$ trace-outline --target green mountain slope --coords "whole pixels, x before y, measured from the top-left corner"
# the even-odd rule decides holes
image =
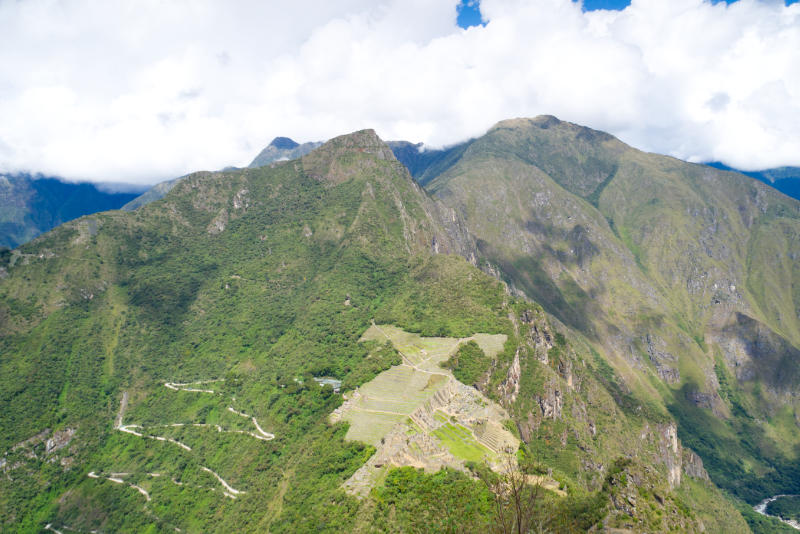
[[[506,410],[511,419],[502,423],[523,442],[515,457],[530,480],[556,481],[561,488],[544,489],[527,521],[555,531],[576,532],[606,527],[651,531],[746,532],[748,527],[735,507],[707,478],[700,459],[680,443],[672,417],[663,404],[639,397],[597,351],[590,329],[567,329],[548,319],[542,308],[507,291],[507,286],[470,264],[486,247],[470,235],[459,213],[426,195],[372,130],[335,138],[302,159],[260,168],[189,175],[160,200],[134,211],[96,214],[66,224],[3,257],[0,285],[0,470],[0,513],[5,531],[38,532],[47,527],[62,531],[304,532],[333,531],[486,531],[499,521],[493,510],[511,510],[497,484],[479,463],[429,474],[409,467],[388,470],[384,481],[361,498],[348,493],[342,485],[366,464],[375,449],[369,444],[346,440],[347,422],[329,424],[329,417],[343,402],[342,396],[313,378],[340,379],[342,392],[350,392],[403,361],[393,344],[361,339],[373,322],[429,337],[506,339],[505,345],[487,353],[473,342],[442,364]],[[479,420],[461,423],[445,420],[434,434],[451,450],[472,456],[488,426]]]
[[[800,331],[797,257],[800,231],[800,204],[745,176],[634,150],[608,135],[549,117],[503,121],[470,145],[456,163],[428,183],[427,189],[462,216],[477,242],[479,263],[537,302],[612,363],[636,398],[677,418],[679,435],[702,456],[713,480],[750,503],[776,493],[798,492],[797,452],[800,441],[798,392]]]

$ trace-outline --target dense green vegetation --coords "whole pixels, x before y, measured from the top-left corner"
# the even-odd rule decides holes
[[[478,532],[488,530],[491,520],[493,504],[491,494],[483,484],[473,480],[460,472],[446,469],[430,476],[411,467],[403,467],[390,472],[381,488],[374,490],[374,496],[376,503],[374,515],[374,526],[377,531],[454,533],[459,532]]]
[[[466,343],[462,344],[458,350],[443,366],[452,369],[455,377],[460,381],[466,384],[473,384],[477,383],[481,376],[489,366],[491,360],[486,356],[478,344],[471,340]]]

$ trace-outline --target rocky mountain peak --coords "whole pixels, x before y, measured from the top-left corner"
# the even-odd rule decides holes
[[[341,163],[341,157],[350,154],[369,154],[375,156],[378,160],[397,161],[390,147],[381,140],[373,129],[365,129],[331,139],[307,155],[303,157],[303,166],[306,172],[318,179],[323,179],[337,183],[347,179],[350,173]]]
[[[489,130],[489,133],[502,130],[517,130],[523,132],[532,132],[546,130],[552,130],[570,135],[570,141],[574,140],[586,142],[600,142],[615,141],[616,139],[610,134],[569,122],[563,121],[552,115],[540,115],[532,118],[517,118],[504,120],[497,123]]]
[[[511,130],[520,129],[529,129],[533,127],[536,127],[540,129],[548,129],[563,124],[563,122],[554,116],[550,115],[540,115],[533,118],[526,118],[522,117],[503,120],[498,122],[489,130],[490,132],[503,129]]]
[[[365,129],[334,138],[327,142],[319,149],[320,151],[331,150],[341,153],[349,151],[367,153],[378,155],[379,159],[394,160],[395,158],[391,150],[388,146],[377,134],[374,129]]]
[[[270,146],[280,150],[291,150],[301,145],[290,138],[286,137],[279,137],[274,138],[269,145]]]

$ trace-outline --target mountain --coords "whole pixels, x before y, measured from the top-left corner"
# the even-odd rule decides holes
[[[0,175],[0,247],[13,248],[32,239],[62,223],[90,213],[118,208],[139,194],[132,192],[117,192],[105,191],[90,183],[71,183],[54,178],[17,174],[15,175]]]
[[[251,163],[249,167],[253,168],[268,165],[276,161],[289,160],[298,158],[304,156],[316,148],[322,145],[322,142],[308,142],[300,144],[287,137],[277,137],[272,140],[270,144],[261,151]]]
[[[634,150],[609,135],[548,117],[500,122],[484,136],[471,142],[460,158],[430,181],[425,188],[463,217],[479,248],[478,260],[485,270],[496,272],[517,292],[533,299],[612,363],[636,397],[659,413],[676,418],[680,438],[702,456],[712,480],[751,503],[768,493],[797,492],[798,395],[800,331],[797,257],[800,246],[800,204],[747,177]]]
[[[789,196],[796,199],[800,199],[800,167],[782,167],[757,171],[742,171],[727,166],[719,162],[712,162],[707,164],[718,169],[742,173],[769,185]]]
[[[322,144],[321,142],[310,142],[299,144],[287,137],[276,137],[267,147],[262,150],[248,167],[253,168],[268,165],[277,161],[283,161],[300,157],[305,155]],[[181,177],[159,183],[124,205],[121,209],[131,211],[151,202],[161,199],[181,180],[186,176]],[[236,168],[227,168],[224,170],[233,170]]]
[[[792,282],[799,204],[746,177],[637,151],[610,136],[548,117],[505,121],[444,157],[425,159],[413,172],[430,171],[425,190],[371,129],[335,138],[301,158],[256,168],[190,174],[160,200],[130,212],[97,213],[67,223],[0,258],[0,515],[3,530],[240,532],[486,532],[510,525],[552,531],[780,532],[780,522],[758,515],[748,506],[768,496],[797,491],[795,397],[797,317]]]

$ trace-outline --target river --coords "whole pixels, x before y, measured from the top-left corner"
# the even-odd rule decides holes
[[[786,520],[774,515],[768,514],[766,510],[768,505],[779,498],[784,497],[794,497],[797,495],[791,495],[782,494],[773,496],[762,501],[753,508],[758,513],[766,516],[773,517],[794,528],[800,531],[800,522],[793,520]]]

